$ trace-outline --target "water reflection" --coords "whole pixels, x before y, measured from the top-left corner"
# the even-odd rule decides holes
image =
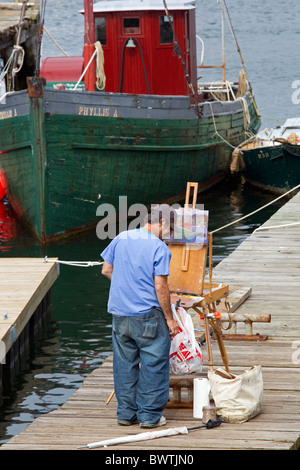
[[[16,220],[12,210],[8,204],[7,200],[3,199],[4,200],[0,200],[0,250],[4,250],[7,251],[12,248],[13,245],[9,242],[12,242],[16,236]]]

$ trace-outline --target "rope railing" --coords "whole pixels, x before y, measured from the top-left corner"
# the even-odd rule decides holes
[[[44,263],[49,262],[62,264],[79,267],[88,267],[99,266],[103,264],[105,262],[93,261],[65,261],[53,259],[49,259],[46,255],[44,258]]]

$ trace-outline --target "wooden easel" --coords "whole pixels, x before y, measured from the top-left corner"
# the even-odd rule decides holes
[[[183,307],[192,308],[197,312],[204,321],[208,360],[211,371],[213,369],[211,345],[209,326],[213,328],[217,339],[220,351],[225,368],[229,373],[228,359],[222,337],[220,317],[216,313],[216,303],[229,294],[229,285],[212,284],[212,234],[208,233],[207,242],[201,246],[191,246],[193,244],[168,242],[168,245],[172,255],[170,266],[169,287],[173,304],[179,304]],[[191,188],[194,188],[192,208],[196,210],[196,205],[198,189],[198,183],[189,183],[187,185],[185,203],[184,207],[189,209],[189,203]],[[207,262],[207,253],[209,256],[209,282],[205,283],[205,273]]]

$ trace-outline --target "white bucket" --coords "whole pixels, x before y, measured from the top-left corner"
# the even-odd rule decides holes
[[[205,378],[195,378],[193,384],[193,417],[201,419],[203,418],[203,407],[208,406],[210,402],[209,399],[210,387],[209,380]]]

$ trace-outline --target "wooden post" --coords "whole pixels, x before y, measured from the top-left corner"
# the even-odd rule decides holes
[[[211,342],[210,335],[208,317],[207,319],[208,309],[206,305],[203,307],[204,319],[204,323],[206,342],[207,350],[208,362],[211,372],[213,369],[212,355]]]
[[[225,24],[224,26],[225,19],[224,6],[223,2],[221,6],[222,10],[222,61],[223,77],[223,81],[225,84],[226,80],[226,67],[225,48]]]
[[[32,150],[39,158],[32,161],[32,179],[35,179],[36,197],[36,216],[35,225],[40,237],[41,242],[45,242],[46,233],[45,210],[45,184],[46,162],[46,157],[45,122],[45,115],[43,107],[43,88],[45,85],[45,81],[43,78],[31,77],[27,77],[28,94],[30,99],[30,124],[29,128],[31,133]]]
[[[230,373],[229,368],[229,363],[227,354],[223,341],[221,328],[219,320],[214,320],[213,318],[210,323],[214,330],[215,336],[216,334],[218,344],[222,359],[224,365],[227,372]]]
[[[212,254],[213,248],[212,233],[208,233],[209,254],[209,291],[211,295],[212,293]]]

